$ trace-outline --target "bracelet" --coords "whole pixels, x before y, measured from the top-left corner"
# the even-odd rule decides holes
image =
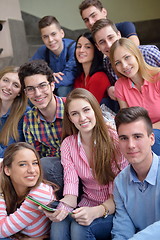
[[[104,207],[105,211],[103,215],[104,218],[108,217],[109,213],[109,209],[107,207],[104,203],[100,204],[100,205]]]
[[[72,212],[74,208],[65,203],[60,201],[60,203],[58,205],[57,209],[61,209],[62,211],[62,209],[68,211],[68,212]]]

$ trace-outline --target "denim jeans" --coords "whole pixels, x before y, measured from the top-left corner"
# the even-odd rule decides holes
[[[72,91],[73,87],[73,85],[68,85],[70,86],[61,86],[57,88],[54,90],[54,94],[60,97],[65,97]]]
[[[155,136],[155,142],[153,146],[152,147],[152,151],[159,156],[160,156],[160,129],[153,129],[153,132]]]
[[[63,179],[63,166],[62,166],[60,158],[56,157],[43,157],[45,158],[41,158],[41,164],[43,172],[43,175],[44,179],[45,179],[58,185],[59,186],[59,190],[57,192],[58,199],[61,199],[63,196],[63,184],[64,186]]]
[[[50,240],[98,240],[110,240],[111,238],[111,232],[113,219],[113,215],[110,215],[106,218],[101,218],[103,217],[94,220],[89,226],[83,226],[77,223],[71,216],[67,216],[67,218],[60,222],[52,222],[50,234]]]
[[[0,240],[10,240],[10,238],[0,238]]]

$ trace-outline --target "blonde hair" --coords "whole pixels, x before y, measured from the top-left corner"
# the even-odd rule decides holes
[[[121,74],[116,70],[114,58],[114,53],[117,48],[117,47],[121,46],[127,49],[130,53],[134,55],[136,59],[139,66],[139,72],[141,76],[144,80],[146,80],[150,82],[153,82],[153,79],[156,74],[160,72],[160,68],[159,67],[155,67],[148,65],[145,61],[141,52],[138,47],[134,44],[134,42],[129,39],[125,38],[120,38],[120,39],[115,41],[112,46],[110,50],[110,59],[112,66],[116,73],[119,77],[125,77],[125,76]]]
[[[2,128],[0,136],[0,144],[6,145],[7,147],[9,140],[10,139],[8,138],[13,137],[17,142],[19,138],[18,128],[18,124],[26,109],[27,103],[27,98],[24,92],[21,87],[21,89],[19,95],[15,98],[12,104],[10,111],[10,113],[3,127]],[[18,73],[19,68],[18,67],[10,66],[11,67],[7,67],[0,72],[0,81],[3,76],[8,73]],[[2,100],[0,98],[0,112],[1,110],[2,104]]]
[[[70,120],[68,111],[69,105],[73,99],[83,99],[87,101],[91,106],[95,114],[96,121],[96,125],[93,129],[92,138],[92,142],[91,146],[93,154],[93,172],[94,176],[100,184],[108,184],[109,182],[114,180],[115,176],[111,168],[111,164],[114,160],[116,164],[118,169],[119,169],[118,165],[117,164],[115,155],[116,149],[115,144],[114,146],[114,141],[108,132],[108,127],[105,122],[98,102],[94,96],[88,91],[86,89],[80,88],[76,88],[68,95],[65,103],[64,114],[63,124],[62,131],[62,140],[66,138],[67,136],[74,135],[78,133],[78,129],[75,126]]]

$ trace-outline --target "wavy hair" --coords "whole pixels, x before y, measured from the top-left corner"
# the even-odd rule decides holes
[[[0,144],[7,146],[9,141],[9,138],[12,137],[17,141],[19,140],[18,125],[18,124],[26,109],[27,103],[27,98],[24,92],[21,87],[20,93],[17,95],[12,104],[10,111],[10,113],[3,127],[2,128],[0,136]],[[0,71],[0,80],[1,82],[1,78],[8,73],[18,73],[19,67],[9,66]],[[2,105],[2,101],[0,98],[0,110],[1,112]]]
[[[148,65],[145,61],[141,52],[137,46],[129,39],[125,38],[120,38],[120,39],[115,41],[112,46],[110,50],[110,59],[112,66],[116,73],[119,77],[127,77],[119,73],[116,69],[115,63],[114,60],[114,53],[116,49],[120,46],[124,47],[127,50],[133,55],[134,55],[136,59],[139,66],[139,72],[142,78],[150,82],[153,82],[153,79],[156,74],[160,72],[160,68],[159,67],[155,67]]]
[[[64,114],[63,124],[62,131],[62,140],[63,140],[68,136],[78,134],[78,130],[75,126],[70,120],[68,111],[69,105],[73,99],[82,99],[88,102],[91,106],[95,114],[96,121],[96,125],[93,129],[92,136],[92,142],[91,147],[93,151],[93,157],[94,161],[93,166],[93,173],[95,177],[100,184],[106,184],[113,180],[115,178],[115,174],[113,172],[111,168],[111,162],[114,160],[119,170],[118,164],[117,164],[115,155],[117,150],[116,149],[113,138],[110,135],[108,131],[108,127],[105,122],[98,102],[94,96],[88,90],[81,88],[76,88],[68,95],[65,103]]]
[[[0,183],[1,188],[6,204],[7,213],[10,214],[17,210],[17,204],[22,203],[26,196],[33,187],[29,187],[23,197],[19,198],[15,190],[11,180],[9,176],[6,175],[4,170],[6,166],[7,167],[10,168],[12,167],[12,163],[16,154],[19,150],[28,149],[34,152],[35,155],[37,159],[40,171],[40,175],[36,184],[34,187],[38,186],[42,181],[42,170],[40,164],[40,159],[39,155],[33,146],[25,142],[17,142],[19,143],[14,143],[8,146],[5,152],[4,157],[2,164],[1,180]]]

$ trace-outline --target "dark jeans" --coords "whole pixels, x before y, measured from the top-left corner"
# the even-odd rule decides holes
[[[42,165],[44,179],[45,179],[58,185],[59,186],[59,190],[57,192],[58,199],[61,199],[63,196],[63,184],[64,186],[63,179],[63,166],[62,166],[60,158],[56,157],[43,157],[45,158],[41,158],[41,167]]]
[[[60,86],[60,87],[55,89],[54,92],[54,94],[61,97],[65,97],[72,91],[73,87],[73,85],[68,85],[70,86]]]
[[[111,238],[111,232],[113,220],[113,215],[109,215],[107,218],[103,218],[103,217],[95,219],[89,226],[83,226],[77,223],[71,216],[67,216],[63,221],[59,222],[52,222],[50,234],[50,240],[99,240],[110,240]]]

